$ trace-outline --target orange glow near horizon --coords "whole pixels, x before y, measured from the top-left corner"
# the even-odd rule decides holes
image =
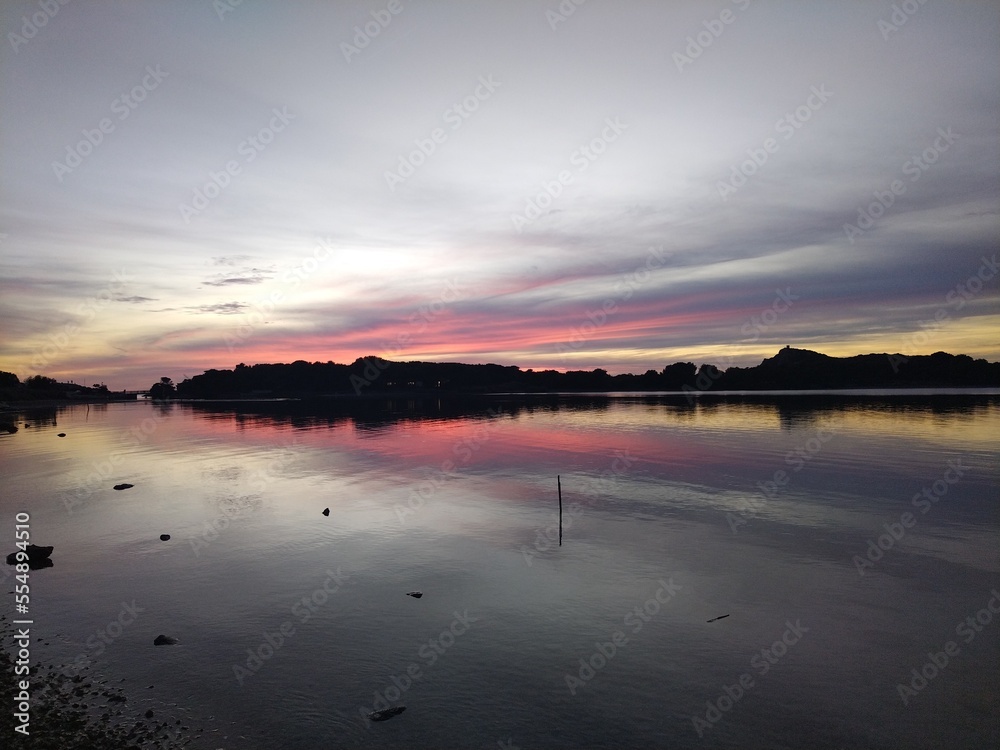
[[[678,360],[721,366],[754,366],[787,344],[836,356],[876,353],[930,354],[938,350],[996,360],[995,330],[1000,330],[1000,315],[982,315],[974,318],[946,320],[928,333],[921,330],[902,335],[866,330],[821,341],[794,327],[780,327],[755,341],[750,321],[760,314],[760,307],[713,308],[714,296],[691,295],[658,303],[618,304],[606,313],[599,304],[559,310],[546,315],[522,313],[501,318],[479,310],[464,311],[447,307],[433,314],[417,311],[353,330],[321,332],[289,328],[279,315],[258,325],[246,325],[247,316],[219,316],[223,325],[190,327],[150,334],[148,327],[127,319],[120,330],[108,319],[63,341],[56,335],[23,340],[21,347],[29,353],[20,361],[7,357],[0,361],[0,368],[25,377],[36,372],[85,385],[106,382],[113,390],[144,388],[164,375],[178,381],[210,369],[230,369],[237,364],[288,363],[295,361],[350,363],[360,357],[375,356],[397,361],[445,361],[515,365],[523,369],[586,370],[601,368],[615,374],[659,369]],[[714,332],[714,342],[677,345],[676,340],[697,340],[705,330]],[[127,346],[108,346],[117,338]]]

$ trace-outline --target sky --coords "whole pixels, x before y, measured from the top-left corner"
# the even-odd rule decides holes
[[[996,263],[1000,231],[1000,5],[992,2],[834,2],[566,0],[377,0],[370,2],[4,0],[0,19],[0,370],[131,389],[241,363],[354,360],[367,354],[400,360],[487,362],[535,368],[645,372],[677,361],[752,366],[787,345],[833,354],[950,352],[1000,360],[1000,290]]]

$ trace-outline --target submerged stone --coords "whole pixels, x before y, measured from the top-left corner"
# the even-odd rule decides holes
[[[382,710],[376,711],[368,715],[371,721],[385,721],[405,711],[405,706],[398,706]]]

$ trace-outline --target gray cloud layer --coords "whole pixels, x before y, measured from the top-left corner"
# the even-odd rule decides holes
[[[385,341],[409,331],[413,344],[403,354],[551,366],[645,369],[680,351],[709,358],[735,345],[744,364],[786,342],[837,352],[957,349],[997,359],[998,286],[992,277],[959,306],[946,300],[998,251],[1000,9],[992,2],[925,3],[900,24],[892,2],[586,2],[562,20],[557,2],[399,2],[392,14],[385,3],[244,3],[221,15],[213,3],[66,4],[28,39],[37,2],[6,2],[2,9],[0,172],[3,340],[0,367],[24,373],[23,362],[68,321],[81,326],[74,343],[51,360],[51,369],[112,367],[124,377],[146,377],[186,351],[190,368],[274,357],[342,360],[385,350]],[[609,299],[617,311],[566,360],[557,347]],[[787,288],[796,304],[753,339],[741,331]],[[267,318],[234,351],[223,343],[236,317],[265,309]],[[93,304],[107,288],[142,314],[126,321]],[[625,299],[615,290],[645,263],[653,246],[663,257]],[[438,315],[419,315],[450,283],[463,289]],[[916,338],[942,308],[936,336]],[[112,340],[133,354],[108,359]],[[111,288],[112,274],[124,270],[131,280]]]

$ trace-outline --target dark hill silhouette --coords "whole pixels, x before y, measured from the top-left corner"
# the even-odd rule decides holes
[[[589,371],[522,370],[512,365],[419,362],[394,362],[376,357],[360,358],[349,364],[298,361],[288,364],[237,365],[233,370],[209,370],[176,386],[179,398],[260,398],[399,393],[469,393],[587,391],[684,391],[837,389],[856,388],[925,388],[1000,387],[1000,363],[940,352],[931,355],[869,354],[840,358],[805,349],[786,348],[752,368],[733,367],[723,371],[708,363],[698,368],[691,362],[679,362],[640,374],[611,375],[601,368]]]
[[[967,387],[1000,386],[1000,364],[974,359],[966,355],[955,355],[939,352],[930,355],[906,356],[898,354],[868,354],[842,358],[833,357],[809,350],[787,347],[754,368],[729,368],[713,389],[718,390],[886,388]]]

